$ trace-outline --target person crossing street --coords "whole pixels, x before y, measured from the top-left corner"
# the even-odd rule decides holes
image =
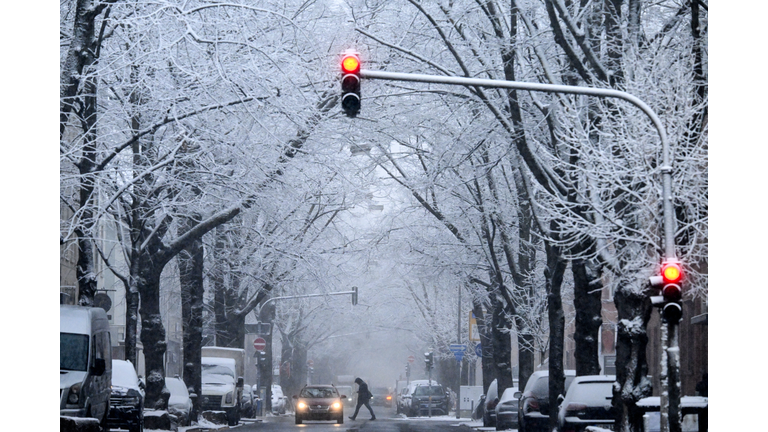
[[[354,421],[361,407],[361,406],[365,405],[371,414],[371,420],[376,420],[376,417],[371,407],[369,402],[372,397],[372,395],[368,388],[368,385],[359,377],[354,380],[358,385],[358,395],[356,408],[354,414],[348,418]]]

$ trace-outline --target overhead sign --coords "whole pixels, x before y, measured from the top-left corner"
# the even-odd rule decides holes
[[[255,350],[258,351],[263,351],[266,347],[266,340],[260,337],[258,337],[254,339],[253,345]]]

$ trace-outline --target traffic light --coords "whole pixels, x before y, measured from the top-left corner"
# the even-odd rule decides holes
[[[408,363],[407,362],[405,366],[406,372],[406,376],[409,377],[410,377],[410,364]]]
[[[425,361],[426,369],[429,370],[433,368],[434,366],[433,356],[433,352],[429,352],[424,354],[425,356]]]
[[[654,304],[660,307],[662,316],[668,323],[678,323],[682,316],[682,285],[683,273],[680,264],[677,262],[669,261],[662,264],[660,276],[652,276],[649,281],[652,288],[659,289],[662,295],[652,298]]]
[[[342,88],[341,104],[342,108],[348,117],[354,118],[360,110],[361,103],[360,90],[360,62],[359,57],[355,51],[347,50],[341,60],[342,80],[341,84]]]
[[[261,365],[265,365],[266,360],[266,352],[262,351],[259,351],[258,354],[258,364]]]

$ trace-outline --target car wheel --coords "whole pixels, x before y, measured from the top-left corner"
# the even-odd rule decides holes
[[[295,415],[295,424],[301,425],[302,423],[302,421],[301,417],[297,415],[296,417]]]

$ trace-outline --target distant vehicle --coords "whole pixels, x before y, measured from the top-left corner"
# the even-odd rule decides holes
[[[616,411],[612,404],[613,394],[613,384],[616,380],[615,376],[597,375],[575,377],[569,387],[567,393],[560,405],[558,417],[558,423],[562,432],[583,432],[587,426],[598,426],[610,428],[614,424],[616,417]]]
[[[431,385],[425,384],[416,386],[411,394],[410,408],[407,412],[409,416],[417,416],[436,415],[448,415],[449,411],[449,396],[442,386],[433,381]]]
[[[272,405],[272,413],[276,415],[286,413],[286,407],[288,398],[284,394],[281,386],[273,384],[271,388],[272,394],[272,399],[271,397]]]
[[[237,425],[241,416],[241,405],[244,382],[243,373],[245,352],[243,349],[219,347],[202,347],[201,351],[202,355],[201,361],[202,371],[201,377],[202,385],[202,392],[200,404],[200,410],[226,411],[229,426]]]
[[[341,398],[342,395],[338,392],[337,388],[331,385],[307,385],[301,391],[299,395],[294,395],[295,403],[295,424],[301,424],[306,420],[335,420],[337,424],[343,424],[344,417],[343,412],[343,404]]]
[[[130,361],[112,359],[112,380],[110,402],[110,408],[107,421],[109,426],[128,430],[130,432],[142,432],[144,429],[144,392],[141,388],[140,383],[134,367]]]
[[[430,380],[412,380],[408,385],[404,387],[397,397],[397,403],[398,413],[403,413],[407,415],[410,413],[411,409],[412,395],[416,387],[420,385],[426,385],[430,384]],[[434,379],[431,382],[432,385],[439,385]]]
[[[178,418],[180,425],[185,426],[189,426],[192,420],[191,415],[193,405],[192,398],[188,391],[186,384],[177,376],[175,377],[165,377],[165,384],[170,392],[170,397],[168,403],[168,412]]]
[[[483,424],[484,427],[496,427],[496,414],[495,407],[499,400],[498,393],[498,383],[497,379],[494,379],[489,386],[484,399]]]
[[[517,387],[512,387],[505,389],[495,408],[496,420],[496,430],[516,429],[518,428],[519,400],[521,393]]]
[[[393,394],[388,388],[384,387],[374,387],[370,390],[373,396],[369,403],[372,405],[379,405],[389,407],[391,407],[393,403]]]
[[[548,383],[549,379],[548,370],[540,370],[533,373],[529,378],[521,396],[518,419],[519,423],[519,432],[547,432],[549,429],[549,390]],[[568,389],[575,376],[575,370],[565,370],[565,383],[564,388],[567,394]]]
[[[254,402],[250,384],[244,384],[241,402],[241,414],[243,417],[250,418],[254,417]]]
[[[69,305],[60,305],[60,415],[72,417],[90,417],[99,420],[104,430],[107,425],[107,419],[110,403],[112,372],[111,343],[108,318],[104,309]]]
[[[357,396],[356,392],[352,386],[344,385],[337,385],[336,387],[338,392],[342,395],[347,396],[343,400],[344,405],[348,407],[353,408],[356,406]]]

